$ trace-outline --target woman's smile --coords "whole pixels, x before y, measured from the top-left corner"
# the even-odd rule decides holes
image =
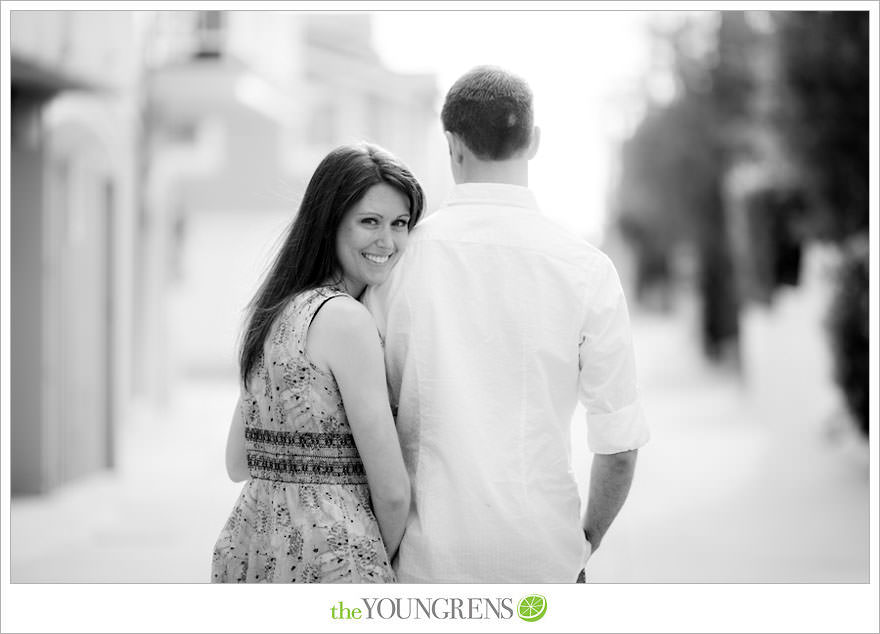
[[[390,259],[393,254],[394,253],[390,253],[385,255],[380,255],[369,253],[363,253],[364,257],[371,262],[379,265],[384,264]]]

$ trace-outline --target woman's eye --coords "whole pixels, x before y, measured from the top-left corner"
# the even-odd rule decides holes
[[[404,219],[398,219],[392,224],[396,227],[402,228],[403,227],[408,227],[409,221]]]
[[[378,221],[374,218],[365,218],[360,221],[364,224],[371,225],[375,225]]]

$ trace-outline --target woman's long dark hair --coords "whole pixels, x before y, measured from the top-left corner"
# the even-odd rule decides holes
[[[421,187],[409,170],[392,154],[373,144],[361,143],[337,147],[320,162],[307,187],[303,199],[282,246],[264,280],[250,303],[240,351],[240,375],[243,385],[247,385],[248,377],[262,352],[264,343],[272,325],[291,297],[305,290],[315,288],[342,273],[336,253],[336,234],[344,215],[374,185],[385,182],[402,192],[409,201],[409,230],[419,221],[424,205],[424,195]]]

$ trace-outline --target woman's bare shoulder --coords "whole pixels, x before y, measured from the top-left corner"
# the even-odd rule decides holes
[[[325,301],[314,316],[311,327],[319,331],[331,334],[342,334],[361,331],[368,328],[375,329],[375,323],[368,309],[358,301],[348,295],[338,295]]]
[[[340,295],[326,301],[315,316],[309,329],[307,346],[314,361],[326,369],[341,361],[365,354],[369,355],[372,348],[379,346],[378,333],[374,319],[366,307],[352,297]]]

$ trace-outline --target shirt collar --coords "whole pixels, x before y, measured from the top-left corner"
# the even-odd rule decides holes
[[[537,201],[533,192],[528,188],[523,186],[500,183],[462,183],[454,186],[446,202],[446,206],[484,204],[513,206],[531,210],[538,211]]]

